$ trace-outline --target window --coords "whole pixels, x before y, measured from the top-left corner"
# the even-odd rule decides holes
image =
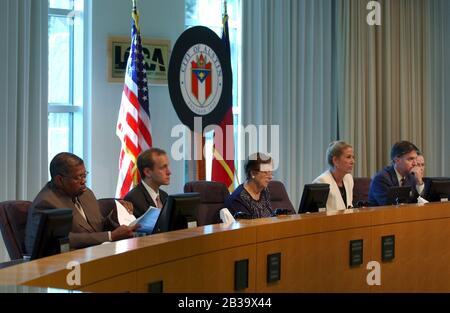
[[[240,106],[238,94],[239,86],[238,74],[239,70],[241,45],[240,24],[241,0],[227,0],[227,11],[229,18],[228,23],[230,40],[231,58],[233,77],[233,118],[235,126],[240,122]],[[223,1],[211,0],[185,0],[186,19],[185,24],[186,28],[200,25],[208,27],[214,31],[220,38],[222,35],[222,25]],[[213,137],[213,132],[206,133],[205,144],[205,151],[210,152],[206,156],[206,180],[211,180],[211,174],[212,155]],[[236,126],[234,134],[235,150],[235,161],[239,155],[237,150],[239,146],[238,141],[237,127]],[[240,173],[240,162],[235,162],[237,167],[237,172]]]
[[[49,0],[48,19],[48,158],[49,162],[59,152],[68,151],[83,156],[83,47],[83,16],[84,0]]]

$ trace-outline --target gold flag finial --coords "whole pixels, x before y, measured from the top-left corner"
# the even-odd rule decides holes
[[[224,15],[227,15],[227,0],[224,0]]]
[[[140,33],[139,20],[139,13],[138,13],[136,4],[137,0],[132,0],[133,7],[132,14],[132,18],[134,19],[136,28],[138,33]]]

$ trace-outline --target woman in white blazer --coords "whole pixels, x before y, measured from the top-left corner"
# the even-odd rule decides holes
[[[330,168],[314,180],[313,183],[326,183],[330,185],[330,191],[328,196],[326,205],[327,211],[345,210],[346,209],[352,207],[353,195],[353,184],[354,186],[353,178],[351,174],[355,160],[354,161],[353,147],[344,141],[335,141],[330,143],[328,148],[326,157]]]

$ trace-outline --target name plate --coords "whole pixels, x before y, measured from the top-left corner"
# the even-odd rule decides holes
[[[358,266],[362,264],[363,262],[363,242],[362,238],[357,240],[351,240],[350,243],[350,262],[350,266]]]
[[[197,221],[192,221],[188,222],[188,228],[196,228],[197,226]]]
[[[276,254],[271,254],[267,256],[267,281],[268,283],[272,283],[280,280],[281,276],[281,253],[274,253]]]
[[[248,288],[248,272],[249,260],[247,259],[242,259],[244,260],[235,261],[235,291],[239,291]]]
[[[383,236],[381,239],[381,244],[382,252],[381,250],[382,257],[382,261],[390,261],[394,259],[395,255],[395,236],[393,235],[389,235],[387,236]]]

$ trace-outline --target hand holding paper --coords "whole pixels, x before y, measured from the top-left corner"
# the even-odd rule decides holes
[[[133,221],[137,220],[136,219],[134,215],[129,213],[128,211],[119,201],[115,200],[117,211],[118,220],[120,225],[130,225]]]
[[[155,227],[162,209],[150,206],[148,210],[141,216],[129,224],[130,227],[135,225],[138,224],[140,225],[138,232],[147,234],[151,234],[155,232],[156,231]]]
[[[160,215],[161,209],[154,207],[150,207],[143,215],[136,219],[134,215],[129,213],[127,209],[119,202],[116,200],[117,213],[118,219],[120,225],[128,225],[128,227],[131,227],[141,233],[150,234],[154,233],[154,228]],[[138,229],[136,226],[134,226],[138,224],[141,226]]]

